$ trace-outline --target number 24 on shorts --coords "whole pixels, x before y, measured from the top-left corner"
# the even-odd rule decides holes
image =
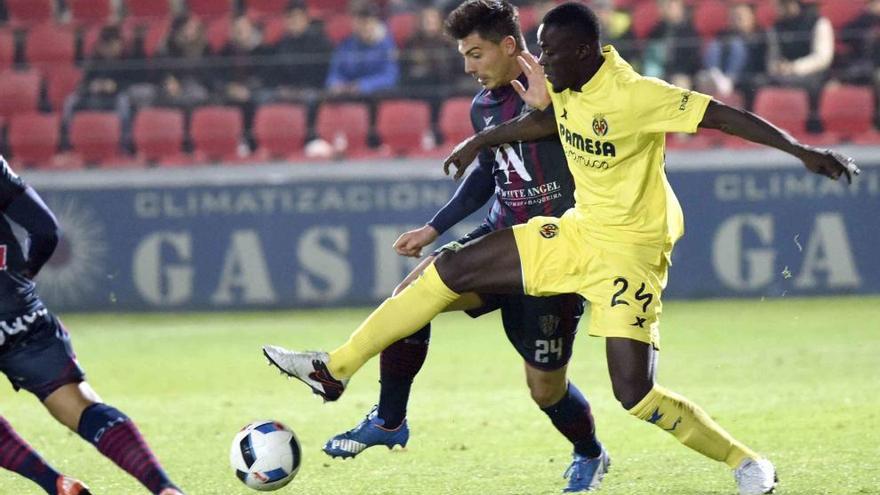
[[[629,287],[629,281],[623,277],[618,277],[612,282],[616,287],[619,286],[619,289],[613,294],[610,302],[610,306],[613,307],[621,304],[629,306],[631,304],[622,298]],[[642,304],[642,313],[646,312],[654,297],[651,293],[645,292],[646,286],[643,281],[634,295],[636,301]]]

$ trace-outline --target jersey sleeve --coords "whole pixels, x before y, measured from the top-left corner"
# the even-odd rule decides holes
[[[495,189],[494,178],[490,167],[488,171],[481,163],[473,170],[467,176],[448,203],[442,208],[437,213],[428,224],[441,234],[477,210],[491,198]]]
[[[695,133],[705,113],[707,107],[712,98],[707,95],[675,86],[659,79],[648,77],[642,77],[635,82],[631,92],[633,105],[637,117],[636,121],[645,132],[664,133],[682,132],[687,133]]]
[[[0,211],[5,211],[9,205],[13,201],[26,189],[27,185],[11,168],[4,157],[0,156]]]

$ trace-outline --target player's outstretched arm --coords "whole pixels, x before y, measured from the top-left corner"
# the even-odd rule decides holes
[[[701,128],[717,129],[753,142],[773,147],[799,158],[810,171],[837,180],[843,174],[851,184],[853,175],[858,175],[860,171],[853,159],[838,152],[826,149],[820,149],[800,143],[788,133],[753,113],[726,105],[714,100],[709,103],[700,125]]]
[[[462,177],[465,171],[476,158],[480,150],[492,146],[521,141],[533,141],[547,137],[556,133],[556,127],[555,118],[552,106],[548,106],[543,110],[533,110],[518,117],[507,121],[497,126],[487,128],[458,144],[444,162],[444,173],[449,174],[450,165],[455,165],[456,169],[454,176],[456,180]]]

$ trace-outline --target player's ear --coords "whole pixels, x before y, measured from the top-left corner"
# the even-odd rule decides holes
[[[592,54],[592,50],[589,44],[584,43],[584,44],[579,45],[576,51],[577,58],[581,60],[586,60],[590,58]]]
[[[516,40],[513,35],[509,35],[502,39],[501,44],[502,49],[506,56],[513,56],[519,53],[518,45]]]

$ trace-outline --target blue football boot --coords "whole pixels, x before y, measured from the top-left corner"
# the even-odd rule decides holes
[[[344,433],[335,436],[328,440],[322,450],[331,457],[353,458],[366,449],[373,446],[383,445],[391,449],[396,445],[405,447],[409,438],[409,429],[405,419],[397,428],[390,430],[383,427],[384,420],[378,417],[378,408],[374,407],[361,423],[354,428]]]
[[[573,454],[573,461],[564,474],[563,477],[568,479],[568,485],[563,491],[563,493],[587,492],[597,490],[604,476],[607,472],[612,461],[603,447],[600,455],[594,458],[590,458],[577,454]]]

